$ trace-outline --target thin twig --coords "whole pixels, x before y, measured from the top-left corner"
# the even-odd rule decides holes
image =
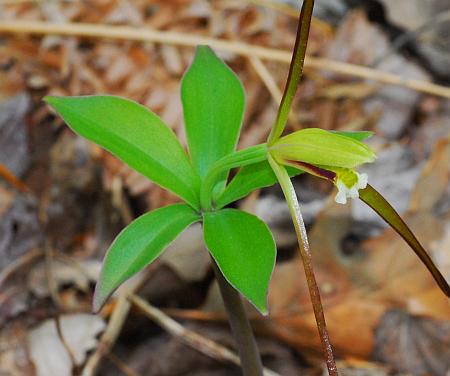
[[[154,30],[124,26],[112,26],[93,24],[79,23],[54,24],[43,22],[19,21],[2,21],[0,25],[0,33],[8,33],[75,36],[82,37],[115,39],[120,40],[130,40],[187,46],[208,45],[217,50],[230,52],[249,57],[254,56],[264,59],[290,64],[291,52],[282,50],[257,46],[244,43],[175,32]],[[424,93],[450,98],[450,88],[420,80],[407,79],[397,75],[358,65],[341,62],[329,59],[307,56],[305,63],[305,68],[317,69],[360,78],[373,80],[386,84],[401,86]]]
[[[240,366],[240,360],[236,353],[233,352],[227,348],[209,339],[204,337],[193,331],[185,328],[180,324],[165,314],[157,308],[151,305],[137,295],[130,294],[128,298],[134,305],[140,309],[153,321],[159,325],[170,334],[178,338],[184,343],[196,350],[210,357],[223,362],[228,362],[238,366]],[[264,368],[264,376],[281,376],[273,371]]]
[[[81,375],[84,376],[94,376],[98,365],[104,354],[108,353],[116,341],[121,331],[123,325],[128,315],[131,305],[127,300],[125,295],[121,295],[118,300],[115,308],[108,322],[106,329],[103,333],[99,341],[99,343],[94,353],[90,357],[86,363]]]
[[[270,9],[294,18],[298,18],[299,14],[299,10],[294,8],[288,4],[282,2],[270,0],[247,0],[247,2]]]
[[[0,177],[7,181],[11,185],[18,190],[22,192],[29,192],[29,189],[24,182],[23,182],[14,175],[4,164],[0,163]]]
[[[274,101],[278,106],[281,101],[282,97],[282,92],[279,88],[273,77],[269,71],[263,63],[260,58],[256,57],[250,57],[249,60],[253,68],[260,78],[264,84],[271,95]]]
[[[299,9],[288,3],[284,3],[277,0],[244,0],[257,6],[258,6],[273,10],[281,14],[288,16],[292,18],[298,18],[300,12]],[[312,23],[314,26],[326,31],[329,33],[333,33],[333,27],[326,22],[319,18],[312,16]]]
[[[215,311],[206,311],[191,309],[167,308],[162,310],[164,313],[173,318],[193,320],[195,321],[214,322],[224,322],[227,320],[227,316],[223,312]],[[307,311],[306,309],[292,308],[294,309],[285,310],[277,312],[270,311],[270,320],[284,319],[291,318],[300,314]],[[258,313],[249,313],[248,316],[250,321],[255,322],[267,321],[267,317],[262,316]]]
[[[272,98],[277,106],[280,104],[282,97],[282,93],[278,86],[273,77],[260,58],[256,57],[250,57],[249,61],[253,68],[260,78],[263,83],[266,87],[272,97]],[[290,123],[294,124],[298,123],[294,114],[292,110],[291,110],[288,118]],[[271,128],[271,124],[269,124],[267,130],[268,133]],[[300,128],[297,124],[296,129]]]
[[[109,353],[105,354],[105,358],[106,358],[112,362],[115,366],[127,376],[139,376],[137,372],[136,372],[123,361],[116,355],[112,352],[107,352]]]
[[[62,306],[60,296],[59,297],[58,285],[54,275],[54,261],[53,263],[54,254],[51,240],[49,238],[44,245],[45,261],[45,269],[47,280],[48,287],[50,296],[53,302],[58,309],[61,309]]]
[[[55,325],[57,332],[57,334],[70,359],[73,368],[76,367],[76,358],[74,352],[72,348],[67,342],[63,334],[60,316],[56,316],[55,319]]]
[[[0,0],[0,5],[16,5],[28,3],[37,3],[42,1],[44,0]]]

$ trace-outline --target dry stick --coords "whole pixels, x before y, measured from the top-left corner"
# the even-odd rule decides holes
[[[134,305],[140,309],[152,320],[164,329],[170,334],[178,338],[184,343],[196,350],[212,358],[225,362],[229,362],[240,367],[240,361],[239,356],[227,348],[191,330],[185,328],[180,324],[155,307],[151,305],[135,294],[130,294],[128,298]],[[264,368],[263,373],[264,376],[281,376],[275,372],[268,369]]]
[[[299,11],[291,6],[287,4],[281,2],[270,0],[246,0],[250,3],[252,3],[258,6],[260,6],[268,8],[289,16],[291,17],[298,18],[299,14]]]
[[[41,1],[42,0],[0,0],[0,5],[15,5],[27,3],[33,3]]]
[[[216,322],[223,322],[227,320],[227,316],[223,312],[215,311],[208,311],[208,312],[200,310],[191,309],[167,308],[162,310],[164,313],[173,318],[193,320],[195,321]],[[270,312],[270,320],[283,319],[288,319],[307,311],[306,309],[292,309],[276,312]],[[262,316],[258,313],[248,315],[250,321],[255,322],[267,320],[267,318]]]
[[[107,358],[112,363],[122,372],[127,376],[138,376],[140,375],[136,372],[119,358],[118,356],[111,352],[107,352],[109,353],[105,354],[105,358]]]
[[[10,184],[16,189],[22,192],[29,192],[29,188],[27,187],[25,183],[18,179],[4,164],[0,163],[0,178],[2,178],[8,182]]]
[[[277,0],[244,0],[255,5],[261,7],[267,8],[275,11],[281,14],[288,16],[292,18],[298,19],[300,12],[297,8],[292,5],[294,4],[284,3]],[[313,25],[326,30],[330,33],[333,33],[333,27],[329,25],[326,21],[313,16],[311,21]]]
[[[60,340],[67,353],[72,364],[72,371],[76,366],[76,358],[74,352],[72,348],[67,342],[63,334],[62,329],[60,316],[56,316],[58,317],[55,317],[55,324],[57,332],[58,337]]]
[[[209,45],[215,49],[235,53],[243,56],[260,58],[289,64],[291,59],[291,52],[271,48],[267,48],[234,41],[229,41],[177,32],[162,31],[124,26],[112,26],[82,23],[51,24],[46,22],[2,21],[0,25],[0,33],[19,33],[44,35],[53,34],[69,36],[90,37],[125,40],[130,40],[186,46]],[[333,60],[308,56],[305,63],[306,68],[318,69],[380,82],[386,84],[397,85],[428,94],[450,98],[450,88],[424,81],[403,78],[397,75],[358,65],[341,62]]]
[[[45,265],[45,269],[48,287],[50,296],[53,302],[58,309],[61,309],[62,304],[61,303],[61,299],[59,295],[57,282],[56,282],[54,274],[54,255],[53,248],[51,240],[47,240],[44,245]]]
[[[250,57],[249,60],[253,68],[260,78],[272,97],[272,98],[277,106],[279,105],[282,99],[282,93],[275,81],[273,77],[262,61],[257,57]],[[289,121],[293,124],[297,124],[298,122],[292,110],[291,110],[288,117]],[[269,132],[272,126],[269,122],[267,130]]]
[[[256,57],[250,57],[249,60],[252,66],[255,71],[259,76],[274,100],[278,106],[281,101],[282,97],[282,92],[279,88],[273,77],[263,63],[260,58]]]
[[[123,325],[128,315],[131,306],[127,299],[125,294],[121,294],[118,299],[117,304],[109,321],[107,327],[100,340],[95,352],[89,358],[82,372],[82,376],[91,376],[95,375],[97,367],[103,355],[109,351],[116,341],[121,331]]]

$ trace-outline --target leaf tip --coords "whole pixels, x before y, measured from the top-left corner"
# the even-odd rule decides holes
[[[45,96],[42,100],[56,110],[59,103],[61,103],[62,99],[64,99],[64,97],[56,96]]]
[[[48,104],[50,104],[50,105],[54,103],[57,99],[57,97],[53,96],[44,96],[42,100]]]
[[[269,311],[267,307],[267,304],[262,305],[264,306],[258,306],[257,308],[258,310],[263,316],[268,317],[269,315]]]
[[[211,52],[212,52],[211,46],[210,48],[208,45],[203,45],[203,44],[201,45],[197,45],[196,49],[196,53]]]
[[[255,297],[251,298],[244,295],[244,298],[259,312],[262,316],[267,317],[269,316],[268,301],[268,294],[267,289],[263,296]]]

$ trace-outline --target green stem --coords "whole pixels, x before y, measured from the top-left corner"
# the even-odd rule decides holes
[[[254,336],[239,293],[229,284],[218,267],[213,258],[212,264],[228,316],[229,321],[236,344],[239,350],[239,354],[241,362],[242,371],[244,376],[263,376],[263,369],[261,360]]]
[[[283,192],[289,208],[297,236],[307,282],[312,303],[315,317],[328,370],[329,376],[339,376],[334,358],[333,351],[330,342],[319,291],[313,268],[312,257],[307,236],[306,230],[295,191],[286,169],[275,162],[272,157],[268,153],[268,160],[278,180]]]
[[[264,161],[267,157],[267,148],[266,144],[260,144],[233,153],[226,156],[215,162],[206,175],[200,189],[200,198],[201,208],[205,211],[211,210],[213,205],[213,192],[215,185],[219,183],[218,180],[223,173],[228,171],[233,168],[240,167]]]
[[[272,145],[282,134],[286,124],[292,104],[300,79],[302,75],[311,21],[314,4],[314,0],[304,0],[299,18],[298,26],[295,44],[288,77],[287,81],[274,126],[268,138],[268,146]]]

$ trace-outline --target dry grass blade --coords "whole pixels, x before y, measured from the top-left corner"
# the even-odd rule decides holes
[[[282,99],[282,93],[275,81],[273,77],[262,61],[257,57],[250,57],[249,60],[253,68],[260,78],[263,83],[266,87],[272,97],[274,101],[277,106],[279,105]],[[299,129],[300,127],[297,123],[296,117],[292,109],[288,116],[289,122],[292,124],[296,124],[296,129]],[[271,127],[270,122],[266,127]],[[271,128],[267,128],[267,132],[269,132]]]
[[[299,11],[291,6],[287,4],[281,2],[269,0],[246,0],[250,3],[252,3],[258,6],[262,6],[271,9],[275,10],[281,13],[289,16],[294,18],[298,18],[299,14]]]
[[[154,307],[138,296],[130,293],[129,297],[129,301],[144,312],[148,317],[159,325],[172,335],[178,338],[187,345],[208,356],[221,361],[229,362],[238,366],[240,365],[240,359],[235,353],[211,340],[204,337],[195,332],[185,328],[180,324],[155,307]],[[278,374],[268,369],[264,368],[264,376],[279,376]]]
[[[0,25],[0,33],[11,33],[47,35],[57,35],[141,41],[150,41],[160,43],[187,46],[208,45],[217,50],[225,51],[249,57],[255,57],[289,64],[291,59],[291,52],[271,48],[267,48],[238,42],[168,31],[160,31],[123,26],[112,26],[82,23],[51,24],[46,22],[2,21]],[[450,88],[420,80],[406,79],[397,75],[358,65],[341,62],[333,60],[308,56],[305,62],[305,68],[318,69],[355,77],[372,80],[386,84],[397,85],[421,92],[443,97],[450,98]]]
[[[273,77],[263,63],[260,58],[256,57],[250,57],[249,60],[253,68],[260,78],[266,87],[277,105],[281,102],[282,97],[282,93],[275,81]]]

